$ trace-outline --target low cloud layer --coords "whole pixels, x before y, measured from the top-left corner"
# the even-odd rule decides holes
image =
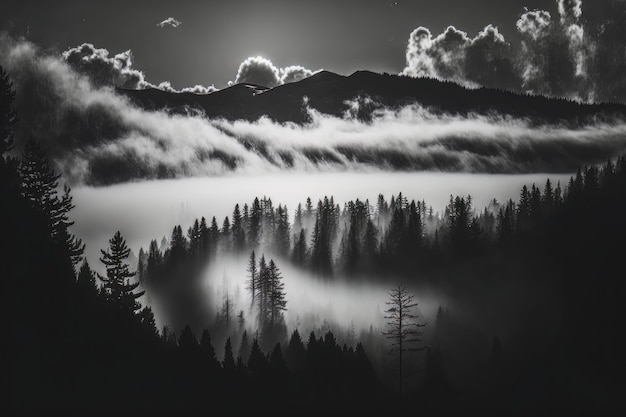
[[[198,115],[170,115],[164,112],[149,112],[137,108],[110,88],[96,86],[61,59],[43,54],[30,43],[13,41],[3,38],[0,44],[0,65],[6,68],[13,80],[17,91],[16,105],[20,121],[18,127],[18,147],[28,136],[44,143],[59,168],[71,183],[106,184],[144,179],[292,171],[415,171],[426,170],[458,172],[515,173],[546,172],[573,172],[578,165],[601,162],[626,150],[626,124],[622,121],[606,122],[573,128],[551,125],[539,126],[526,120],[502,116],[467,116],[437,115],[415,104],[393,111],[379,108],[369,123],[350,116],[349,112],[342,118],[326,116],[308,108],[313,122],[304,126],[276,123],[264,118],[254,122],[242,121],[208,120]],[[484,32],[485,42],[497,42],[496,30]],[[356,99],[352,107],[360,105]]]
[[[161,28],[163,28],[166,26],[170,26],[174,28],[176,28],[182,24],[182,22],[172,17],[168,17],[168,18],[156,24]]]
[[[605,21],[595,25],[584,21],[582,0],[556,0],[556,16],[545,10],[529,10],[521,15],[516,24],[518,35],[513,42],[507,41],[495,26],[489,25],[473,37],[451,25],[440,35],[433,35],[428,28],[420,27],[415,29],[409,37],[406,54],[406,66],[401,74],[416,77],[429,77],[454,81],[473,88],[479,85],[586,101],[601,101],[626,102],[626,79],[621,75],[626,67],[626,50],[624,46],[626,19],[626,3],[615,1],[604,7]]]

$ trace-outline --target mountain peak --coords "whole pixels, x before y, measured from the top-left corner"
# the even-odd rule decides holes
[[[346,78],[346,77],[327,70],[322,70],[318,72],[300,81],[310,80],[313,81],[335,81]]]

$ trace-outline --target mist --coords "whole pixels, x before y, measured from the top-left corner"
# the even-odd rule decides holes
[[[264,117],[254,121],[210,120],[195,112],[184,115],[172,115],[164,111],[146,111],[137,107],[108,87],[97,87],[87,78],[77,73],[57,56],[47,54],[25,41],[16,41],[3,36],[0,40],[0,62],[12,77],[16,91],[16,109],[20,117],[16,132],[16,151],[20,150],[26,140],[32,139],[42,143],[69,185],[107,185],[139,180],[234,175],[259,175],[282,172],[411,172],[422,171],[484,173],[566,173],[574,171],[580,165],[600,163],[623,152],[626,147],[626,123],[622,120],[586,121],[582,125],[538,124],[534,121],[497,114],[487,115],[470,114],[462,116],[436,113],[415,103],[398,109],[377,109],[368,122],[357,119],[350,111],[340,118],[319,113],[303,104],[303,111],[308,111],[313,122],[303,125],[276,122]]]
[[[76,207],[71,214],[75,224],[71,230],[86,243],[86,255],[91,265],[96,269],[100,268],[100,249],[108,246],[108,240],[119,229],[136,255],[142,246],[146,250],[151,239],[169,238],[174,225],[182,225],[185,230],[198,218],[204,217],[210,220],[214,215],[220,225],[225,216],[231,216],[235,204],[249,204],[257,197],[267,196],[276,204],[286,204],[291,220],[298,203],[304,204],[308,196],[314,201],[332,195],[338,204],[357,199],[374,204],[379,193],[388,198],[401,192],[410,199],[423,200],[437,212],[442,212],[451,195],[471,195],[477,210],[482,210],[494,198],[501,202],[519,197],[518,193],[523,185],[535,183],[542,186],[549,177],[555,186],[559,180],[565,186],[570,174],[555,174],[502,175],[439,173],[376,172],[376,173],[275,174],[257,175],[227,175],[218,177],[171,180],[147,181],[104,187],[79,186],[72,190]]]

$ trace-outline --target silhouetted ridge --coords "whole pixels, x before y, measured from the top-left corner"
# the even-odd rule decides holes
[[[119,90],[138,105],[148,110],[167,109],[176,113],[182,113],[189,107],[200,109],[210,118],[242,119],[253,121],[264,115],[278,122],[307,123],[311,116],[303,109],[305,96],[309,107],[325,114],[341,117],[349,107],[347,101],[367,97],[373,100],[376,105],[360,110],[359,118],[370,119],[373,111],[382,106],[393,109],[412,104],[420,104],[439,112],[464,115],[471,113],[487,115],[493,113],[530,118],[539,123],[566,122],[576,124],[593,117],[626,117],[626,106],[618,104],[585,104],[563,99],[521,94],[490,88],[469,89],[452,82],[387,74],[379,74],[369,71],[357,71],[347,77],[327,71],[322,71],[303,80],[265,90],[265,87],[251,88],[245,86],[253,84],[238,84],[214,93],[205,95],[167,93],[153,90]],[[255,94],[259,90],[264,90],[263,94]]]

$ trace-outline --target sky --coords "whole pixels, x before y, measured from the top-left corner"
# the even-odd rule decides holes
[[[443,32],[450,24],[474,37],[488,24],[495,25],[507,40],[517,37],[516,21],[525,10],[543,9],[557,16],[557,3],[553,0],[337,0],[299,1],[263,0],[176,1],[62,0],[58,1],[4,0],[0,17],[0,27],[13,36],[22,36],[39,46],[59,53],[85,43],[107,49],[112,55],[132,50],[133,67],[142,70],[148,82],[155,84],[168,80],[174,88],[190,87],[197,84],[222,88],[235,79],[239,65],[248,57],[259,55],[271,60],[278,67],[299,65],[311,70],[324,69],[346,75],[361,69],[379,72],[400,73],[405,66],[407,42],[412,31],[419,26],[427,27],[435,34]],[[594,1],[584,5],[585,16],[594,19]],[[170,17],[181,23],[175,27],[169,24],[157,25]]]

